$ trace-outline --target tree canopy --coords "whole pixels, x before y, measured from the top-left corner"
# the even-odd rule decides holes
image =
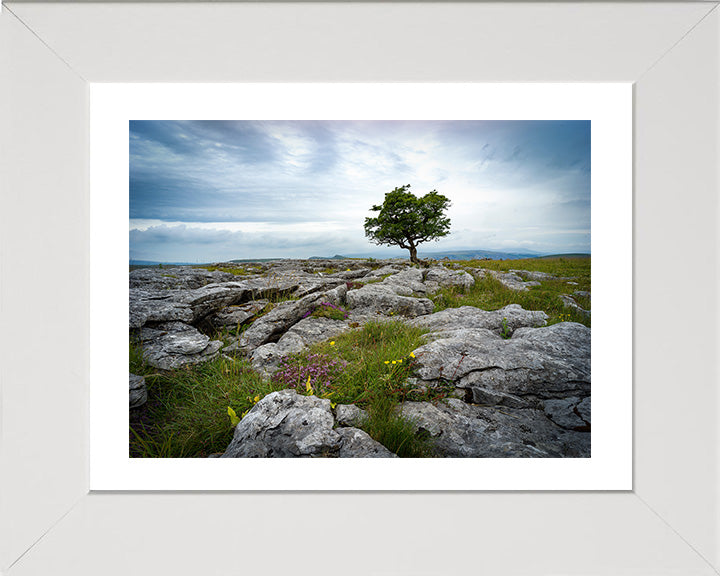
[[[364,226],[366,236],[375,244],[395,245],[410,251],[410,258],[413,263],[419,263],[417,256],[417,246],[425,241],[436,240],[449,234],[450,220],[444,213],[450,205],[450,200],[434,190],[419,198],[409,191],[410,184],[395,189],[385,194],[383,205],[374,205],[370,211],[378,212],[378,216],[366,218]]]

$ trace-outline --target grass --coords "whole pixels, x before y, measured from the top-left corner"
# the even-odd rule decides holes
[[[431,297],[435,305],[435,311],[467,305],[487,310],[496,310],[510,304],[518,304],[527,310],[543,310],[549,315],[548,325],[563,321],[578,322],[590,327],[591,320],[575,309],[565,306],[558,296],[562,294],[570,294],[583,309],[590,310],[590,300],[585,297],[573,296],[574,292],[579,290],[590,291],[590,258],[551,258],[541,259],[492,261],[463,261],[454,264],[469,268],[482,268],[505,272],[512,269],[544,272],[563,277],[574,277],[575,284],[568,284],[566,280],[542,280],[540,285],[531,287],[526,291],[516,291],[506,287],[497,279],[488,274],[483,278],[476,280],[475,285],[469,289],[449,288],[443,289]]]
[[[233,432],[227,410],[229,406],[239,415],[247,411],[256,403],[255,398],[260,399],[277,388],[270,382],[265,381],[243,361],[228,361],[222,358],[203,364],[161,373],[143,363],[141,353],[136,345],[130,344],[130,368],[134,373],[144,375],[148,388],[148,399],[143,416],[131,421],[130,442],[130,455],[136,457],[205,457],[213,453],[224,452],[232,438]]]
[[[256,272],[246,269],[242,266],[220,266],[208,265],[206,266],[195,266],[195,268],[204,269],[210,271],[219,271],[229,273],[235,275],[241,276],[254,274]]]
[[[159,373],[144,362],[139,345],[130,342],[130,371],[146,376],[149,398],[143,418],[131,423],[130,442],[131,457],[204,457],[225,450],[232,439],[233,432],[227,412],[229,406],[240,416],[269,392],[295,386],[299,393],[306,393],[305,381],[292,383],[276,379],[265,381],[243,360],[233,362],[222,358],[200,365]],[[294,359],[301,364],[318,355],[347,363],[326,387],[312,383],[314,395],[328,398],[334,403],[355,404],[369,411],[369,419],[362,426],[375,439],[400,456],[415,457],[431,454],[431,447],[426,439],[416,437],[413,424],[396,414],[396,405],[405,399],[420,400],[438,399],[447,395],[448,388],[425,390],[415,389],[407,379],[412,373],[411,351],[421,345],[423,330],[409,327],[400,322],[375,322],[337,337],[332,341],[317,345]]]
[[[145,407],[133,412],[130,433],[130,455],[136,457],[203,457],[224,451],[232,439],[233,431],[228,414],[229,406],[241,417],[263,397],[273,391],[295,386],[299,393],[306,393],[306,372],[293,383],[276,378],[270,381],[265,380],[251,368],[247,361],[219,359],[204,364],[166,372],[156,370],[145,363],[139,344],[130,342],[130,372],[146,376],[149,399]],[[406,400],[434,401],[447,397],[453,388],[451,384],[430,389],[419,388],[412,377],[414,359],[410,353],[421,345],[424,331],[397,321],[388,320],[372,322],[314,346],[290,361],[307,368],[311,362],[337,362],[341,369],[327,371],[330,375],[326,383],[312,382],[313,394],[328,398],[335,404],[354,404],[368,411],[368,420],[359,425],[376,440],[401,457],[427,457],[433,455],[432,440],[416,433],[414,424],[398,415],[398,405]],[[548,324],[565,321],[575,321],[590,326],[590,321],[573,309],[564,307],[558,294],[570,294],[584,309],[590,309],[590,299],[572,295],[577,290],[590,291],[590,258],[560,258],[495,261],[461,261],[448,264],[456,268],[482,268],[506,272],[512,269],[534,270],[576,279],[577,285],[567,284],[567,280],[546,280],[524,292],[512,291],[491,275],[478,280],[471,289],[443,289],[433,296],[436,311],[467,304],[491,311],[516,302],[527,310],[544,310],[550,317]],[[277,303],[291,298],[286,294],[276,294],[262,313],[268,313]]]

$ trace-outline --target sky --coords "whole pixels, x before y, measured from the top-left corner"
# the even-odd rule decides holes
[[[385,194],[407,183],[418,197],[434,189],[450,199],[450,235],[419,246],[419,257],[428,252],[474,249],[550,253],[590,252],[590,121],[130,121],[130,259],[169,262],[215,262],[251,258],[304,258],[319,256],[366,254],[378,257],[408,254],[397,247],[379,247],[364,237],[364,218],[376,215],[370,208],[383,202]]]

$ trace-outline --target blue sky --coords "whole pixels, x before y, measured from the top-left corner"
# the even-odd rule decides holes
[[[590,252],[590,121],[130,121],[130,258],[134,260],[205,262],[247,258],[331,256],[339,254],[398,252],[398,248],[381,248],[367,241],[362,226],[371,206],[382,203],[385,193],[408,183],[417,196],[434,189],[450,199],[451,235],[419,246],[419,256],[425,251],[479,249],[549,253]]]

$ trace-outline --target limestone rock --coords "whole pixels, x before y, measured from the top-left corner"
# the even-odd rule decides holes
[[[256,301],[252,301],[245,304],[225,307],[208,318],[213,326],[235,326],[243,324],[255,316],[265,308],[270,301],[262,299]]]
[[[364,314],[375,312],[382,314],[396,314],[405,316],[410,318],[431,313],[434,307],[433,302],[426,298],[416,298],[398,295],[390,286],[382,284],[368,284],[359,289],[347,291],[347,303],[350,308],[362,310]]]
[[[255,405],[236,427],[232,441],[224,453],[222,458],[253,457],[271,457],[275,458],[327,456],[341,449],[344,438],[333,429],[334,421],[329,400],[315,397],[298,395],[294,390],[283,390],[267,395]]]
[[[368,419],[368,413],[362,409],[353,404],[348,405],[342,404],[336,405],[336,418],[339,425],[344,426],[356,426],[361,424]]]
[[[495,311],[487,311],[471,306],[464,306],[457,308],[450,308],[411,320],[407,323],[417,327],[430,329],[434,332],[446,332],[461,329],[484,328],[500,334],[503,327],[503,319],[505,319],[510,333],[521,327],[537,327],[544,326],[548,318],[547,314],[541,311],[527,311],[517,304],[512,304]]]
[[[236,280],[236,276],[230,273],[215,270],[211,271],[202,268],[184,267],[160,268],[156,267],[135,269],[129,273],[129,288],[141,288],[162,290],[175,289],[185,290],[198,288],[207,284]]]
[[[381,284],[390,288],[397,294],[403,296],[411,296],[417,294],[426,295],[426,287],[423,281],[423,275],[422,271],[416,268],[407,268],[384,279]]]
[[[293,326],[275,343],[268,343],[256,348],[252,354],[252,367],[265,375],[270,375],[276,371],[283,357],[301,352],[313,344],[333,338],[344,332],[350,330],[348,323],[343,321],[326,318],[314,318],[310,317],[302,320]]]
[[[428,270],[424,281],[428,292],[435,292],[441,288],[448,287],[456,287],[464,290],[472,287],[476,281],[470,274],[463,270],[450,270],[442,266],[433,266]]]
[[[545,414],[554,422],[559,426],[571,430],[583,430],[587,428],[587,423],[574,411],[580,402],[580,398],[576,397],[570,397],[559,399],[549,399],[544,402]]]
[[[401,414],[415,425],[418,434],[429,436],[437,454],[446,457],[496,458],[501,457],[590,457],[590,434],[565,430],[550,422],[540,410],[504,408],[500,410],[489,407],[474,406],[457,399],[448,399],[436,404],[425,402],[405,402],[400,409]]]
[[[384,446],[370,437],[367,433],[362,430],[351,427],[346,427],[335,430],[342,440],[340,448],[334,456],[341,458],[397,458],[396,454],[392,453]]]
[[[531,287],[540,285],[540,281],[524,281],[521,277],[516,274],[511,272],[505,273],[492,270],[488,270],[486,271],[497,279],[507,288],[518,291],[527,291]]]
[[[129,408],[136,408],[144,404],[147,400],[147,391],[145,378],[141,376],[129,373]]]
[[[347,291],[345,284],[339,286],[326,292],[309,294],[299,300],[280,303],[271,311],[254,322],[242,335],[236,347],[231,347],[226,351],[233,351],[237,349],[252,350],[264,344],[279,340],[281,336],[302,319],[307,312],[312,312],[316,306],[323,302],[337,304],[341,303]]]
[[[169,322],[159,324],[152,328],[145,327],[141,330],[140,335],[144,356],[149,365],[162,369],[169,370],[188,364],[194,364],[211,360],[217,356],[222,345],[221,341],[212,341],[193,327],[181,322]]]
[[[417,374],[421,379],[431,383],[443,380],[452,380],[456,386],[471,389],[475,388],[508,394],[519,397],[550,398],[573,396],[584,397],[590,394],[590,329],[579,323],[564,322],[547,327],[535,328],[518,328],[508,340],[503,339],[495,333],[483,328],[463,329],[437,333],[437,339],[415,350]],[[477,401],[486,400],[485,395]]]

